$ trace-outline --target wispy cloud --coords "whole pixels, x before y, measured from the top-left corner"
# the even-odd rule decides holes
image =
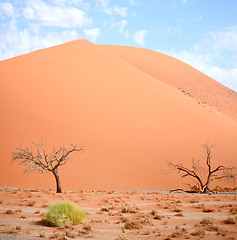
[[[237,56],[237,27],[234,26],[229,28],[223,29],[221,31],[209,32],[205,34],[203,38],[198,43],[194,44],[190,50],[178,50],[172,49],[166,52],[160,51],[164,53],[179,59],[188,64],[223,84],[228,86],[237,92],[237,58],[233,58],[227,53],[229,52],[233,53],[236,52],[235,56]],[[219,66],[217,60],[221,60],[226,62],[225,66]]]
[[[135,6],[136,4],[135,0],[128,0],[128,3],[131,5]]]
[[[125,38],[129,38],[129,34],[130,32],[129,30],[125,30],[126,24],[127,26],[127,21],[123,19],[121,21],[112,23],[111,22],[112,28],[117,28],[121,34],[122,33],[125,37]]]
[[[133,38],[136,43],[140,45],[143,45],[145,42],[145,36],[147,32],[147,30],[145,29],[143,29],[134,33]]]
[[[95,28],[93,29],[85,29],[83,30],[85,35],[92,41],[95,42],[100,33],[100,29],[99,28]]]
[[[110,6],[110,2],[112,1],[109,0],[96,0],[97,9],[98,8],[102,10],[100,11],[104,11],[103,12],[111,15],[114,14],[121,15],[119,16],[126,17],[127,15],[127,7],[120,7],[116,5],[112,6]]]
[[[2,11],[2,13],[12,17],[16,16],[15,15],[14,7],[11,3],[7,2],[4,2],[6,3],[0,3],[0,14]]]
[[[40,22],[43,25],[50,26],[65,27],[63,28],[81,27],[89,25],[92,21],[92,19],[87,17],[84,11],[74,7],[70,7],[66,6],[62,7],[50,5],[46,3],[41,0],[37,0],[33,1],[29,1],[28,0],[27,5],[23,10],[23,14],[26,19],[28,19]]]
[[[127,15],[127,8],[125,7],[118,7],[116,4],[113,9],[114,9],[114,12],[123,17],[126,17]]]

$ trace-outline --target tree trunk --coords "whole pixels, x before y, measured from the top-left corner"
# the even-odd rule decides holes
[[[54,175],[56,180],[57,192],[58,193],[62,193],[61,185],[59,175],[57,171],[52,171],[52,172]]]

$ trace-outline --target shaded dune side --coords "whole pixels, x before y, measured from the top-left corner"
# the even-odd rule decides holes
[[[123,60],[135,67],[157,79],[173,86],[179,89],[190,96],[197,99],[202,104],[207,104],[232,117],[237,121],[237,93],[212,79],[204,74],[181,61],[161,53],[146,49],[125,46],[103,45],[97,45],[102,48],[121,58]]]
[[[119,58],[87,41],[82,40],[71,42],[0,62],[1,84],[1,112],[3,116],[0,127],[1,135],[1,156],[0,185],[39,188],[54,188],[54,179],[50,174],[43,176],[32,174],[23,175],[23,171],[16,163],[10,164],[11,152],[19,145],[24,146],[34,141],[39,141],[43,136],[46,146],[60,146],[64,144],[77,143],[85,146],[85,152],[74,156],[74,161],[69,162],[61,172],[63,189],[100,189],[104,190],[161,189],[180,187],[183,181],[175,174],[165,175],[161,171],[166,168],[166,160],[189,164],[192,157],[199,159],[204,156],[200,145],[208,141],[213,142],[220,147],[215,151],[216,164],[223,162],[229,166],[235,164],[237,133],[237,125],[235,121],[219,112],[201,106],[193,99],[185,95],[177,89],[160,81],[135,68]]]

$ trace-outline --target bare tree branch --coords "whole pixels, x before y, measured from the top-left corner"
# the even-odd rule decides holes
[[[49,171],[53,173],[56,179],[57,188],[57,192],[62,192],[61,187],[61,185],[58,172],[61,166],[67,163],[69,159],[69,155],[74,152],[80,152],[84,149],[76,146],[78,145],[73,145],[72,143],[70,149],[65,146],[58,149],[56,150],[53,146],[53,152],[51,153],[46,153],[43,147],[42,146],[42,141],[38,144],[33,142],[31,147],[26,146],[25,148],[16,148],[12,155],[12,161],[19,160],[21,165],[25,166],[25,172],[30,171],[36,171],[39,173],[43,173],[43,171]],[[34,146],[34,151],[32,147],[32,146]]]
[[[212,156],[211,151],[213,147],[213,145],[207,145],[209,144],[203,145],[203,146],[206,152],[206,163],[208,170],[206,181],[203,180],[200,175],[199,170],[201,169],[193,159],[192,168],[192,169],[187,168],[185,167],[181,164],[175,164],[171,162],[168,162],[168,166],[173,170],[178,170],[178,172],[180,172],[185,173],[180,178],[184,178],[188,176],[195,178],[197,180],[200,187],[200,191],[203,192],[208,192],[210,191],[209,186],[210,182],[215,181],[213,180],[228,179],[236,180],[237,174],[234,174],[234,167],[230,168],[228,168],[222,165],[220,165],[213,170],[212,169],[212,165],[211,160]]]

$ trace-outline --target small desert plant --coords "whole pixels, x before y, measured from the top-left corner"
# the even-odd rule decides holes
[[[198,203],[200,201],[194,198],[192,199],[191,199],[190,203]]]
[[[175,231],[170,234],[170,237],[173,238],[181,236],[185,234],[186,232],[187,234],[187,230],[184,228],[179,228],[177,225],[175,228]]]
[[[47,222],[52,226],[58,226],[66,224],[76,224],[80,222],[83,222],[86,216],[86,212],[78,207],[76,204],[70,201],[60,201],[50,205],[50,207],[48,211],[45,215],[44,217]]]
[[[34,206],[36,202],[35,201],[32,201],[28,202],[27,206]]]
[[[227,233],[227,231],[221,228],[218,228],[217,231],[217,235],[221,235],[221,236],[225,237]]]
[[[68,230],[66,232],[66,236],[69,238],[76,238],[76,234]]]
[[[128,240],[128,238],[124,235],[120,235],[114,240]]]
[[[178,213],[174,215],[178,217],[183,217],[183,214],[182,213]]]
[[[215,211],[214,210],[209,208],[205,208],[204,207],[203,212],[208,213]]]
[[[79,230],[78,234],[81,235],[87,234],[87,235],[93,232],[93,230],[91,226],[87,224],[84,224],[82,229]]]
[[[127,221],[126,223],[125,221],[124,228],[125,229],[130,229],[128,230],[135,229],[140,229],[141,227],[140,223],[137,221]]]
[[[148,218],[143,217],[138,219],[137,220],[143,225],[148,225],[153,226],[153,225],[152,221]]]
[[[214,224],[213,223],[213,218],[204,218],[200,221],[200,225],[202,226],[206,226]]]
[[[229,217],[224,220],[224,224],[235,224],[235,220],[231,217]]]
[[[110,210],[110,208],[108,207],[103,207],[99,210],[102,212],[109,212]]]
[[[20,231],[22,229],[21,226],[16,226],[16,230]]]
[[[2,198],[1,200],[0,198],[0,204],[4,203],[3,202]]]
[[[148,230],[145,231],[141,234],[146,235],[150,235],[150,231]]]
[[[191,233],[192,236],[199,236],[203,237],[205,235],[205,231],[202,229],[198,229]]]
[[[9,209],[4,213],[7,214],[14,214],[13,210]]]
[[[136,209],[129,205],[125,205],[124,207],[123,205],[121,212],[124,213],[135,213],[138,211]]]
[[[216,188],[212,189],[215,191],[219,191],[219,192],[223,191],[222,187],[221,187],[218,185],[214,187]]]
[[[182,212],[182,209],[175,208],[173,211],[176,212]]]
[[[153,231],[153,234],[156,236],[161,236],[161,233],[159,229],[157,228],[156,227]]]
[[[150,213],[152,216],[156,215],[157,213],[157,211],[155,210],[151,210]]]
[[[237,207],[234,207],[230,209],[230,212],[233,214],[237,214]]]

